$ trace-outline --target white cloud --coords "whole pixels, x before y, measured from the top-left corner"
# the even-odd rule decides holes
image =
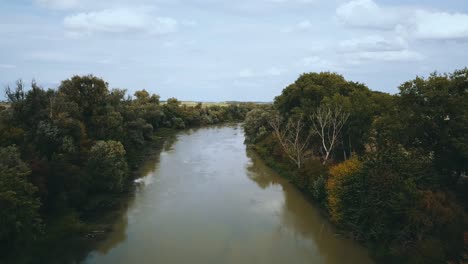
[[[0,64],[0,69],[12,69],[16,68],[16,65],[8,64]]]
[[[301,60],[301,65],[306,67],[315,66],[319,68],[325,68],[333,66],[331,65],[333,64],[326,60],[325,60],[318,56],[309,56],[311,57],[306,57]]]
[[[371,35],[369,36],[341,41],[339,45],[339,50],[345,52],[359,52],[364,51],[368,52],[387,51],[399,51],[404,50],[408,48],[408,44],[406,40],[401,37],[391,38],[385,38],[379,35]]]
[[[264,0],[265,2],[282,3],[290,3],[294,2],[302,4],[308,4],[315,3],[318,1],[316,0]]]
[[[383,8],[377,5],[374,1],[370,0],[353,0],[338,7],[336,11],[336,16],[341,23],[348,26],[355,27],[369,28],[380,29],[392,29],[399,23],[400,19],[400,14],[396,10],[392,10],[388,8]]]
[[[244,69],[240,71],[238,75],[241,78],[249,78],[254,76],[254,74],[252,70],[250,69]]]
[[[243,79],[252,78],[262,77],[266,77],[279,76],[286,72],[286,70],[284,69],[279,68],[275,67],[271,67],[265,70],[253,70],[249,68],[241,69],[243,70],[239,71],[238,76],[239,77]]]
[[[274,67],[270,67],[272,68],[267,69],[265,73],[265,75],[270,76],[278,76],[282,75],[285,71],[285,70],[278,68]]]
[[[468,14],[456,13],[452,14],[444,12],[432,12],[421,10],[415,11],[414,22],[414,26],[413,30],[412,30],[417,38],[426,39],[455,39],[468,38]]]
[[[79,5],[79,1],[77,0],[35,0],[36,3],[43,7],[55,9],[69,9],[77,7]]]
[[[372,0],[353,0],[339,6],[336,10],[336,17],[344,26],[369,29],[386,30],[390,30],[406,34],[407,37],[421,39],[457,39],[468,38],[468,14],[462,13],[451,13],[420,9],[411,8],[403,6],[380,6]]]
[[[346,55],[347,62],[351,64],[360,64],[367,61],[384,61],[388,62],[405,61],[416,61],[423,60],[424,56],[417,52],[405,49],[406,50],[394,51],[364,51],[350,54]]]
[[[35,51],[24,55],[24,58],[30,60],[40,61],[51,62],[80,62],[84,60],[84,56],[78,56],[74,55],[71,53],[62,52],[58,51]]]
[[[289,33],[299,31],[305,31],[310,29],[313,27],[313,23],[309,20],[303,20],[292,26],[285,27],[281,29],[281,32],[285,33]]]
[[[144,32],[152,34],[165,34],[177,31],[178,22],[175,19],[167,17],[158,17],[151,14],[152,8],[120,8],[108,9],[100,11],[79,13],[71,16],[67,16],[64,20],[64,26],[71,34],[88,35],[95,33],[129,33]]]
[[[343,62],[341,61],[337,64],[335,58],[332,58],[329,56],[326,58],[314,55],[315,56],[311,56],[305,57],[299,60],[295,65],[299,71],[340,71],[344,70],[343,66],[344,66]]]
[[[297,24],[297,28],[302,29],[308,29],[312,27],[312,23],[308,20],[303,20],[305,21],[302,21]]]
[[[347,62],[353,64],[359,64],[366,61],[414,61],[421,60],[425,57],[417,52],[410,50],[407,41],[401,37],[385,37],[378,35],[372,35],[363,37],[346,40],[339,43],[339,51],[341,51]]]

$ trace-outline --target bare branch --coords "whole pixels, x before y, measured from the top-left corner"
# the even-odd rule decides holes
[[[303,135],[305,125],[302,115],[296,120],[289,119],[285,126],[283,124],[283,120],[279,114],[275,113],[269,121],[270,126],[273,128],[273,132],[281,146],[286,155],[296,164],[298,168],[301,168],[302,163],[310,137],[309,134],[304,140]]]
[[[323,151],[324,149],[323,164],[325,164],[328,160],[330,155],[334,148],[336,144],[342,128],[345,123],[349,117],[348,113],[344,112],[340,106],[335,106],[331,107],[327,106],[320,106],[310,117],[312,124],[312,130],[321,137]]]

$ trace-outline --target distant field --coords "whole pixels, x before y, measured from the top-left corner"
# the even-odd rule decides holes
[[[203,103],[201,104],[206,107],[213,106],[220,106],[224,107],[228,106],[232,104],[247,103],[264,104],[268,104],[268,102],[239,102],[235,101],[219,102],[205,102],[187,101],[180,101],[182,105],[191,106],[195,106],[199,103]],[[162,104],[164,104],[167,102],[165,101],[161,101]]]
[[[190,106],[196,106],[198,103],[202,103],[203,106],[215,106],[213,105],[222,106],[228,106],[229,104],[225,102],[204,102],[186,101],[181,101],[182,106],[183,105]]]
[[[0,102],[0,107],[5,107],[7,108],[11,105],[9,103],[5,102]]]
[[[187,101],[180,101],[182,105],[185,105],[191,107],[191,106],[195,106],[199,103],[203,103],[201,104],[206,107],[212,106],[216,106],[215,105],[224,107],[228,106],[232,104],[246,103],[263,104],[271,104],[271,102],[230,102],[232,101],[226,102],[205,102]],[[0,102],[0,106],[2,106],[7,108],[11,105],[9,103],[5,102]],[[165,101],[161,101],[161,104],[165,104],[167,102]]]

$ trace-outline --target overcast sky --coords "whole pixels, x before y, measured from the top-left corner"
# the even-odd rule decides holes
[[[57,86],[60,81],[76,74],[92,74],[104,78],[112,88],[125,88],[131,93],[142,88],[159,95],[163,98],[176,97],[182,100],[213,101],[233,100],[270,101],[302,73],[314,71],[333,71],[344,75],[347,79],[367,84],[371,89],[395,93],[399,84],[418,75],[426,76],[432,71],[447,72],[468,66],[468,3],[464,0],[347,0],[95,0],[0,0],[0,85],[4,86],[20,78],[27,81],[34,79],[47,88]]]

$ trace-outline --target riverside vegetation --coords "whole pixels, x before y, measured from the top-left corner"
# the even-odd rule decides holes
[[[216,105],[205,106],[200,103],[192,106],[183,105],[174,97],[161,104],[158,95],[151,95],[144,90],[135,92],[134,97],[127,96],[125,90],[111,89],[103,79],[90,75],[78,76],[62,81],[57,90],[45,90],[33,83],[27,92],[23,82],[18,81],[16,87],[5,89],[9,103],[7,107],[0,105],[0,262],[34,262],[34,254],[24,254],[38,245],[51,245],[48,250],[54,250],[59,242],[72,236],[87,237],[103,232],[94,231],[90,219],[106,210],[117,208],[119,199],[132,188],[132,171],[137,169],[145,147],[157,139],[155,135],[168,129],[180,129],[229,121],[241,121],[254,104],[230,103],[222,106]]]
[[[395,95],[372,91],[363,84],[347,81],[340,75],[328,72],[303,74],[276,97],[273,105],[255,109],[248,113],[244,125],[247,143],[273,168],[306,193],[310,195],[329,217],[344,233],[368,246],[379,263],[468,263],[467,247],[468,239],[466,210],[468,205],[468,189],[466,173],[468,169],[468,68],[448,74],[432,74],[427,78],[418,77],[402,84],[399,88],[400,92]]]
[[[467,217],[468,193],[466,172],[468,168],[468,68],[449,74],[433,74],[427,78],[417,78],[400,85],[400,94],[392,95],[372,91],[363,84],[347,81],[340,75],[328,72],[303,74],[276,98],[273,105],[258,105],[243,103],[231,103],[224,105],[185,105],[173,98],[161,104],[157,95],[151,95],[143,89],[130,98],[124,90],[110,89],[105,81],[94,76],[75,76],[62,82],[57,90],[44,90],[33,82],[28,92],[20,80],[14,88],[7,88],[8,105],[0,106],[0,257],[0,262],[34,263],[34,251],[54,250],[68,238],[74,236],[84,239],[100,234],[93,223],[96,216],[119,207],[119,200],[131,191],[132,173],[137,169],[145,152],[167,129],[180,129],[229,121],[244,121],[246,141],[268,164],[313,199],[344,233],[368,246],[379,263],[467,263]]]

